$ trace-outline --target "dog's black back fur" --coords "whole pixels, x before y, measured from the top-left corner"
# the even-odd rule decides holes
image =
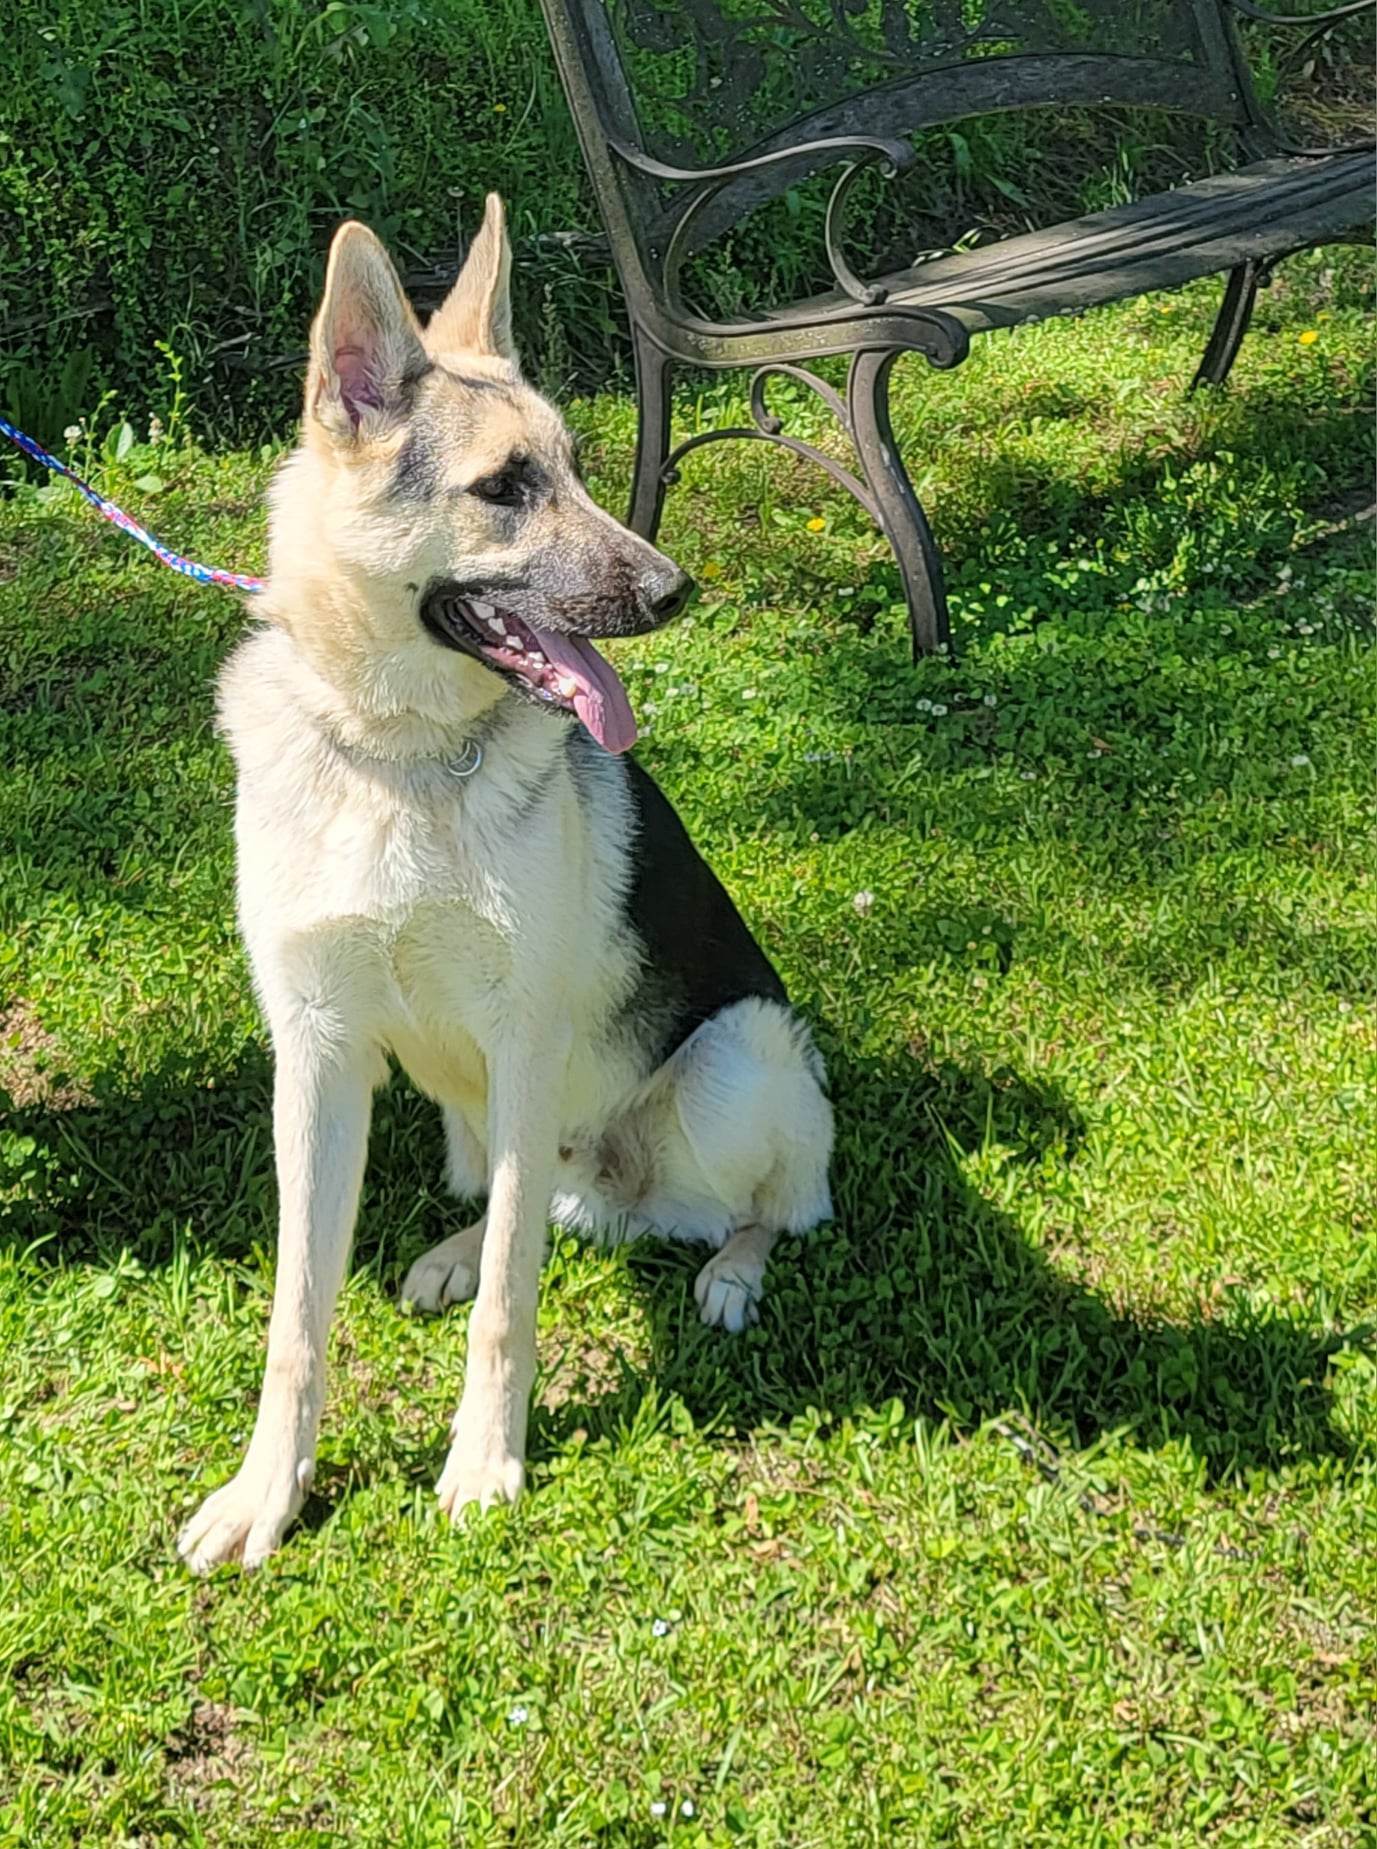
[[[628,923],[645,946],[641,978],[626,1007],[638,1034],[648,1041],[653,1067],[669,1056],[700,1024],[731,1003],[755,996],[787,1005],[786,988],[717,878],[696,850],[675,810],[650,776],[635,760],[625,759],[627,786],[635,814],[636,832],[631,852],[632,877],[626,901]]]

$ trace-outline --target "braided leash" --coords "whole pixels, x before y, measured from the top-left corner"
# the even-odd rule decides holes
[[[88,502],[107,520],[151,551],[158,560],[171,569],[202,584],[212,584],[249,593],[260,593],[267,589],[267,580],[207,566],[172,551],[110,501],[101,495],[71,469],[0,415],[0,434],[10,439],[22,452],[49,470],[68,479]]]

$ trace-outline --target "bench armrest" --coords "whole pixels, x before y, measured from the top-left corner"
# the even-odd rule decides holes
[[[888,179],[912,163],[916,153],[909,142],[894,138],[859,135],[821,138],[714,168],[688,169],[671,166],[619,141],[610,141],[615,154],[639,172],[668,183],[693,185],[696,189],[677,213],[663,257],[664,288],[670,301],[682,312],[677,279],[689,247],[688,230],[701,210],[735,180],[776,167],[811,163],[822,166],[850,156],[829,200],[824,227],[825,249],[834,278],[847,297],[869,306],[884,301],[884,289],[864,282],[851,269],[840,250],[839,239],[844,203],[854,180],[861,171],[877,165]]]

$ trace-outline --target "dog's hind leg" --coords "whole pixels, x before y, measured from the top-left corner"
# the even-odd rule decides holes
[[[459,1199],[471,1199],[486,1195],[488,1187],[487,1162],[486,1154],[458,1106],[447,1104],[442,1108],[446,1143],[445,1181],[450,1191]]]
[[[703,1323],[738,1333],[758,1319],[767,1263],[780,1233],[803,1234],[831,1214],[827,1174],[833,1132],[832,1113],[822,1088],[822,1065],[797,1020],[773,1001],[749,1000],[730,1006],[704,1024],[663,1067],[650,1102],[657,1154],[654,1185],[641,1207],[646,1219],[668,1237],[704,1240],[719,1248],[697,1276],[695,1294]]]
[[[757,1223],[739,1227],[701,1269],[695,1283],[695,1296],[704,1325],[722,1328],[735,1335],[759,1320],[759,1305],[769,1255],[780,1234]]]
[[[450,1306],[470,1301],[478,1287],[482,1245],[486,1224],[486,1214],[468,1227],[438,1243],[413,1263],[402,1286],[402,1303],[435,1315]]]
[[[401,1302],[431,1315],[472,1299],[477,1289],[486,1215],[434,1245],[412,1264],[402,1286]],[[447,1149],[445,1177],[449,1190],[460,1199],[472,1199],[487,1193],[486,1155],[460,1109],[448,1103],[442,1108]]]

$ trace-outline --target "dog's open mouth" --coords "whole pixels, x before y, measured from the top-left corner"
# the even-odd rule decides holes
[[[429,629],[448,645],[466,648],[495,668],[526,683],[539,699],[573,712],[604,749],[615,754],[628,750],[636,740],[636,724],[625,689],[612,666],[601,657],[587,638],[567,632],[537,628],[488,602],[449,595],[428,599],[422,615]]]

